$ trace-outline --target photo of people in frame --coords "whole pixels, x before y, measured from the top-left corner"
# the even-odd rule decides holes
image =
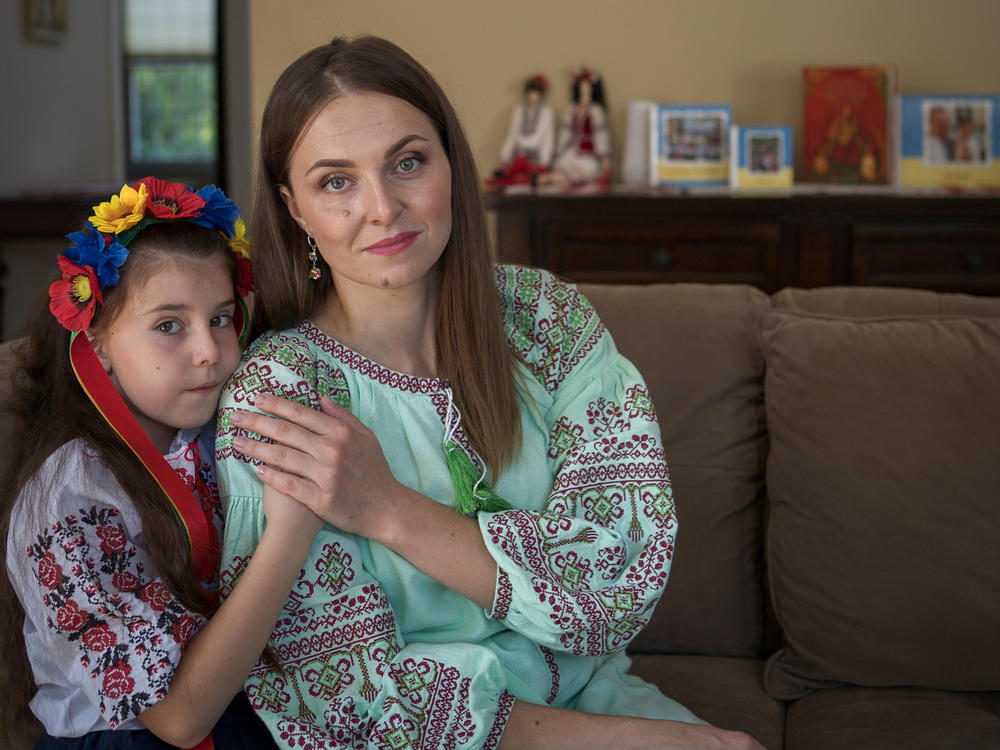
[[[710,111],[699,112],[695,110],[688,112],[673,112],[665,114],[661,130],[663,141],[661,145],[661,152],[666,160],[688,163],[720,163],[725,159],[724,138],[727,128],[726,116]]]
[[[747,135],[746,152],[749,157],[747,167],[750,173],[775,173],[781,170],[783,149],[783,134],[779,131],[772,134],[751,133]]]
[[[937,100],[924,102],[924,162],[929,164],[984,165],[991,162],[989,130],[992,112],[992,101],[971,99],[950,101]]]

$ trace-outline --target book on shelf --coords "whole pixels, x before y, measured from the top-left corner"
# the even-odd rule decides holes
[[[737,188],[790,189],[794,182],[792,127],[788,126],[748,126],[732,125],[730,132],[730,186]]]
[[[1000,95],[962,95],[916,96],[899,96],[899,142],[898,182],[902,187],[945,188],[956,187],[975,188],[1000,186]]]
[[[895,157],[893,111],[896,94],[896,77],[894,65],[867,65],[863,66],[807,66],[803,68],[803,86],[802,177],[805,182],[884,185],[889,183],[894,173]]]
[[[729,182],[728,136],[732,117],[730,105],[676,105],[660,104],[649,108],[650,125],[649,130],[649,181],[651,185],[687,187],[725,185]]]

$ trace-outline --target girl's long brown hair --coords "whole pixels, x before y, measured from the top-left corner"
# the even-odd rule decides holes
[[[304,54],[282,73],[272,90],[263,115],[251,231],[254,241],[254,266],[258,283],[257,328],[288,328],[315,313],[334,289],[327,267],[318,282],[311,279],[306,234],[291,217],[278,190],[288,183],[289,158],[299,139],[323,106],[344,94],[368,92],[386,94],[402,100],[424,113],[433,122],[452,167],[452,232],[439,264],[439,289],[435,323],[439,374],[450,383],[463,414],[463,427],[474,449],[484,459],[494,478],[510,463],[520,442],[520,422],[515,389],[516,358],[505,339],[478,172],[467,140],[452,106],[440,87],[420,64],[399,47],[381,38],[366,36],[351,40],[337,38]]]
[[[123,441],[98,412],[77,382],[69,357],[69,333],[49,314],[47,293],[41,296],[25,337],[14,344],[17,362],[11,381],[11,393],[3,409],[11,423],[0,489],[0,541],[5,554],[11,512],[21,490],[56,448],[78,437],[99,453],[140,514],[146,553],[150,556],[164,583],[188,609],[209,616],[217,605],[190,573],[190,552],[186,537],[161,489]],[[185,222],[155,224],[143,230],[129,246],[129,256],[122,268],[120,284],[104,292],[105,305],[95,315],[93,327],[110,324],[121,310],[130,293],[140,287],[170,257],[206,258],[218,254],[232,264],[227,242],[217,231]],[[7,698],[0,703],[0,726],[12,728],[23,714],[35,689],[22,632],[24,613],[3,565],[0,571],[0,673],[7,682]]]

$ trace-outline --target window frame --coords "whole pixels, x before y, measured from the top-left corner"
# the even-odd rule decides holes
[[[216,19],[214,54],[128,54],[124,42],[126,31],[124,9],[120,7],[120,84],[122,93],[123,155],[123,164],[127,180],[130,184],[146,176],[154,176],[172,181],[181,181],[195,188],[207,184],[215,184],[226,191],[226,105],[225,88],[226,72],[225,67],[224,0],[213,0]],[[216,137],[214,158],[211,162],[191,161],[146,161],[133,159],[130,142],[132,129],[132,103],[129,82],[130,74],[135,65],[180,64],[193,62],[213,64],[214,70],[216,117]]]

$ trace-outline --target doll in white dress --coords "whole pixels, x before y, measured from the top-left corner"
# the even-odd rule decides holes
[[[551,163],[555,146],[555,115],[552,107],[544,102],[548,84],[544,76],[536,74],[525,81],[523,101],[512,112],[507,135],[501,149],[501,166],[495,172],[493,182],[504,184],[527,183],[533,182],[537,175],[544,173]]]

